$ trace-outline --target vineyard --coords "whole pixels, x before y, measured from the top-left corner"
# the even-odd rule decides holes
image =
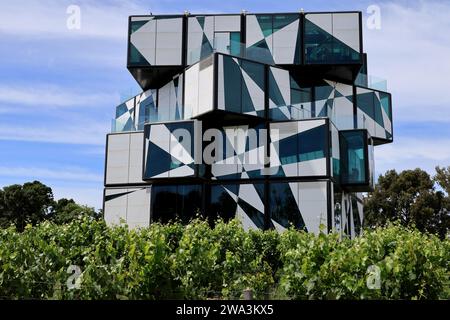
[[[252,289],[255,298],[264,299],[450,299],[449,279],[450,241],[396,225],[365,231],[364,235],[354,240],[341,239],[335,234],[314,235],[292,229],[280,234],[273,231],[244,231],[238,221],[219,222],[212,228],[205,221],[195,220],[186,226],[178,223],[164,225],[154,224],[144,229],[130,230],[126,227],[107,227],[104,222],[83,218],[64,225],[44,222],[36,226],[27,226],[23,232],[16,231],[14,227],[0,229],[0,299],[240,299],[244,289]]]

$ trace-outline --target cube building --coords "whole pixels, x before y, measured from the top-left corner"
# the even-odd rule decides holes
[[[244,12],[240,14],[194,15],[153,15],[133,16],[129,18],[127,67],[143,91],[117,107],[111,133],[107,135],[105,164],[104,215],[108,224],[126,223],[131,227],[143,227],[157,221],[166,222],[175,219],[188,221],[197,215],[210,219],[220,217],[226,220],[237,217],[246,229],[254,228],[283,230],[291,226],[310,232],[335,231],[352,237],[360,233],[363,221],[362,193],[372,191],[374,183],[374,146],[393,142],[391,97],[382,81],[372,81],[367,72],[367,57],[363,50],[361,12],[351,12],[251,14]]]

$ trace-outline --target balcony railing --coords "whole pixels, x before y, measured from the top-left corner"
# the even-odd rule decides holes
[[[387,80],[376,76],[363,74],[364,73],[359,73],[356,79],[355,80],[355,85],[366,87],[371,89],[383,91],[387,91]]]
[[[187,61],[188,65],[194,64],[202,60],[207,57],[213,53],[222,53],[232,55],[237,57],[251,60],[262,63],[273,65],[274,63],[272,55],[269,49],[255,47],[247,48],[245,44],[240,42],[231,40],[227,41],[222,38],[214,38],[212,46],[209,42],[195,49],[188,52]]]

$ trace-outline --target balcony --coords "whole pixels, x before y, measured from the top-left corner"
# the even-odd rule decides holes
[[[341,186],[348,191],[361,192],[372,191],[374,187],[374,166],[373,143],[371,138],[367,131],[368,130],[346,130],[339,132],[340,164],[340,178]]]

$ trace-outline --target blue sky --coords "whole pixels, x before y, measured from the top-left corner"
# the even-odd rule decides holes
[[[394,123],[394,143],[375,148],[377,174],[392,168],[399,170],[420,167],[431,173],[436,165],[450,165],[450,39],[450,2],[438,1],[267,1],[263,0],[191,1],[89,1],[15,0],[1,3],[0,18],[0,187],[37,179],[52,187],[56,198],[70,197],[81,203],[100,208],[102,198],[105,135],[109,130],[115,108],[124,94],[137,91],[138,87],[126,68],[126,46],[127,16],[134,14],[182,13],[185,9],[193,13],[212,12],[240,12],[243,8],[250,12],[294,12],[302,9],[309,11],[361,10],[366,20],[368,5],[378,5],[381,10],[381,30],[364,29],[364,50],[368,53],[369,73],[388,79],[388,89],[393,95]],[[81,30],[69,30],[65,24],[69,16],[66,12],[68,5],[78,5],[81,10]]]

